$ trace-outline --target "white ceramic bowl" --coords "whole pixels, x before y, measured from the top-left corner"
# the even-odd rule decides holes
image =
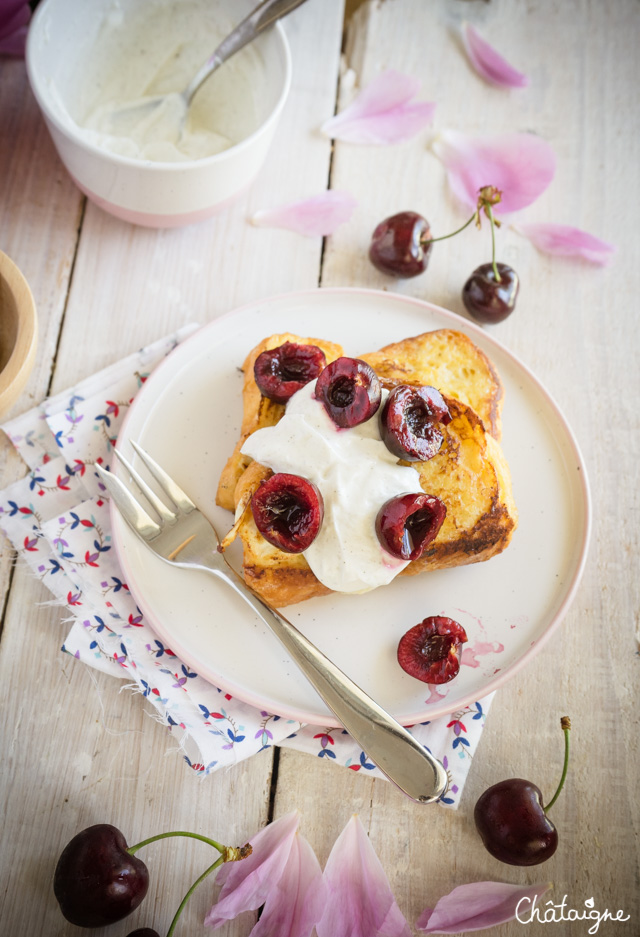
[[[251,46],[251,54],[258,58],[261,80],[252,86],[259,97],[252,102],[247,134],[230,148],[211,156],[180,162],[162,162],[138,159],[107,151],[86,136],[71,115],[79,109],[80,94],[86,94],[86,64],[105,20],[115,12],[127,22],[127,16],[155,3],[168,4],[165,0],[87,0],[46,0],[38,6],[29,30],[26,58],[30,83],[62,162],[80,189],[101,208],[126,221],[152,227],[181,226],[207,218],[235,199],[249,186],[264,162],[291,84],[291,60],[288,44],[280,22],[257,38]],[[254,0],[210,0],[227,24],[236,24],[256,5]],[[238,99],[233,108],[246,106],[244,97]],[[173,0],[179,18],[182,0]],[[194,75],[202,60],[193,63]]]

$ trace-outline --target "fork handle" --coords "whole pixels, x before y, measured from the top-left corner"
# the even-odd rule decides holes
[[[448,782],[446,772],[442,764],[405,729],[331,661],[288,620],[265,602],[247,586],[243,579],[230,567],[231,576],[220,570],[205,567],[231,585],[278,637],[300,669],[342,725],[383,773],[410,798],[419,804],[427,804],[438,800],[446,790]]]

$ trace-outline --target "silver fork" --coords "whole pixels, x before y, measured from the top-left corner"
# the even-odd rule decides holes
[[[95,466],[113,501],[132,530],[163,560],[181,568],[196,568],[211,573],[233,589],[274,632],[297,665],[341,724],[385,775],[410,798],[421,805],[437,801],[447,789],[447,774],[442,764],[405,729],[348,677],[279,612],[254,593],[218,550],[219,539],[212,525],[171,477],[136,442],[130,441],[133,447],[173,507],[168,507],[117,449],[116,454],[148,502],[144,507],[121,479],[99,466]],[[148,505],[157,515],[158,521],[149,514]]]

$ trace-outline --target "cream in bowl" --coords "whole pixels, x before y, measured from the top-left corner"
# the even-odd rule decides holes
[[[103,0],[80,4],[72,0],[46,0],[39,7],[31,25],[27,47],[27,64],[30,82],[61,158],[79,187],[98,205],[125,220],[157,227],[186,224],[209,216],[239,195],[250,184],[264,161],[289,89],[291,77],[290,55],[283,29],[278,23],[223,64],[199,89],[183,122],[176,110],[179,94],[221,41],[254,6],[254,0]],[[161,95],[167,96],[159,107],[129,107]]]

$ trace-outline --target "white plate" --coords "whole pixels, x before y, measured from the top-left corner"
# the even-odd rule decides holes
[[[364,689],[406,726],[456,711],[494,690],[517,672],[550,635],[572,601],[584,565],[590,530],[589,492],[583,461],[572,433],[555,403],[529,370],[493,338],[467,320],[421,301],[378,291],[326,289],[279,296],[252,304],[214,321],[183,342],[152,374],[136,397],[118,440],[119,449],[131,455],[128,439],[138,440],[175,478],[223,535],[233,523],[230,513],[214,505],[218,477],[238,437],[242,413],[240,365],[251,348],[267,335],[285,331],[339,342],[353,357],[434,328],[454,328],[466,332],[491,358],[504,381],[503,448],[511,468],[520,524],[507,551],[485,563],[397,579],[390,585],[361,596],[330,595],[287,608],[286,616]],[[114,511],[115,542],[129,586],[151,626],[183,661],[218,687],[266,711],[313,724],[335,725],[335,719],[264,624],[229,590],[206,573],[171,568],[138,541]],[[401,671],[396,659],[397,642],[405,631],[429,615],[445,615],[460,621],[469,636],[456,680],[434,691]]]

